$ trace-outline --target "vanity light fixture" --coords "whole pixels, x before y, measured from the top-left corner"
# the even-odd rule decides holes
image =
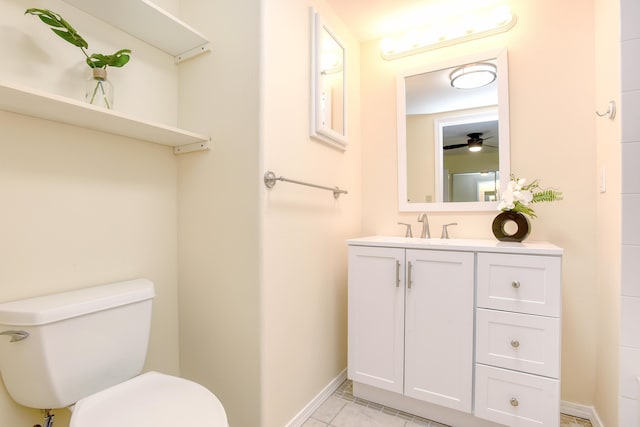
[[[391,60],[435,49],[508,31],[516,24],[516,17],[506,5],[485,10],[477,10],[463,16],[453,17],[448,20],[440,21],[438,25],[419,30],[415,29],[401,35],[386,38],[381,41],[381,54],[384,59]]]
[[[485,86],[496,80],[496,66],[491,63],[475,63],[473,64],[467,64],[456,69],[450,74],[451,86],[458,89],[473,89]]]

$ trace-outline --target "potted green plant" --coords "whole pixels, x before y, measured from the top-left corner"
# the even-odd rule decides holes
[[[44,23],[50,26],[52,31],[64,40],[77,47],[81,50],[85,57],[85,61],[92,70],[92,74],[87,83],[86,98],[89,103],[95,105],[99,105],[109,109],[113,109],[113,90],[111,85],[107,78],[106,68],[109,66],[114,67],[122,67],[129,62],[131,50],[127,49],[122,49],[111,55],[105,55],[97,53],[87,54],[88,45],[87,41],[60,15],[48,9],[29,8],[24,13],[36,16]]]

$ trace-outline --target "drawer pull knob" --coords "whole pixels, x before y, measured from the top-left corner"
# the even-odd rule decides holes
[[[516,280],[514,281],[512,281],[512,286],[515,290],[516,289],[520,288],[520,282]]]
[[[512,397],[510,400],[510,402],[511,406],[516,407],[520,404],[519,403],[517,399],[518,398]]]
[[[515,349],[517,349],[520,345],[519,341],[514,339],[515,340],[512,340],[510,344],[511,344],[511,346]]]

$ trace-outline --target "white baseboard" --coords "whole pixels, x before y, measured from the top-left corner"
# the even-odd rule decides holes
[[[301,410],[285,427],[300,427],[322,404],[326,400],[334,393],[347,378],[347,370],[345,369],[336,377]]]
[[[560,408],[562,413],[576,417],[586,419],[590,421],[593,427],[604,427],[594,407],[583,405],[565,401],[561,401],[561,405]]]

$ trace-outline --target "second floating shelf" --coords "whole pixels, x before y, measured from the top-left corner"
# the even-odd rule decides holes
[[[168,146],[178,147],[182,146],[208,148],[210,138],[204,135],[161,124],[139,119],[123,113],[93,106],[86,103],[69,98],[32,89],[0,82],[0,110],[7,111],[75,126],[133,138]],[[190,150],[174,150],[176,153],[194,151]]]

